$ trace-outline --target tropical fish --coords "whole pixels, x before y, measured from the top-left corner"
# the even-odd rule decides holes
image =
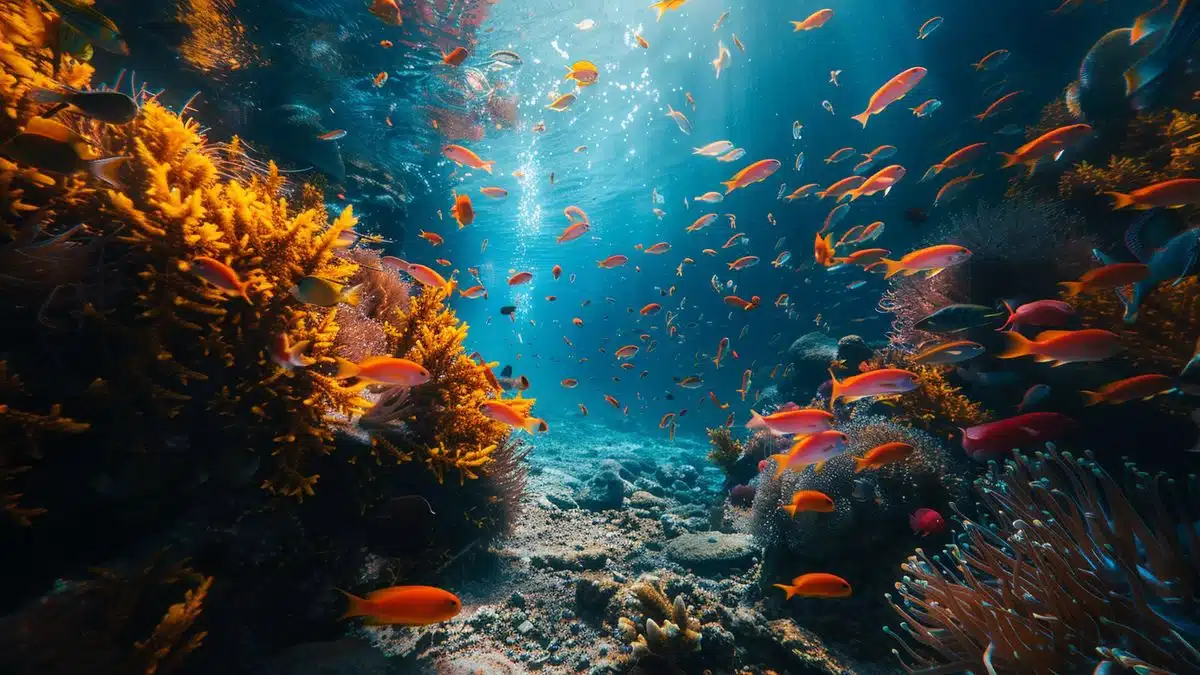
[[[90,5],[80,0],[41,0],[62,18],[63,23],[87,38],[90,43],[108,52],[119,55],[129,55],[129,47],[121,35],[119,29],[111,19]]]
[[[1036,326],[1060,328],[1069,324],[1075,315],[1073,307],[1065,302],[1054,300],[1040,300],[1020,305],[1014,310],[1006,304],[1009,311],[1009,317],[1001,327],[996,330],[1002,331],[1007,329],[1018,330],[1025,326]]]
[[[431,377],[429,371],[419,364],[407,359],[388,356],[374,356],[357,363],[335,356],[337,368],[334,379],[347,379],[353,377],[365,382],[380,384],[414,387],[428,382]]]
[[[698,148],[693,148],[693,154],[712,157],[716,157],[724,153],[733,148],[733,143],[727,140],[719,140],[707,144]]]
[[[799,471],[810,465],[814,465],[814,471],[820,473],[825,462],[846,452],[849,448],[849,439],[844,433],[831,429],[800,437],[788,452],[772,455],[776,465],[774,477],[779,478],[785,470]]]
[[[1106,384],[1098,391],[1081,391],[1086,401],[1085,405],[1090,406],[1104,403],[1116,405],[1135,400],[1148,400],[1156,396],[1176,391],[1174,379],[1168,376],[1156,374],[1146,374],[1127,378]]]
[[[957,341],[936,345],[925,349],[911,358],[913,364],[949,364],[958,363],[972,359],[984,353],[985,349],[982,345],[969,341]]]
[[[667,108],[667,116],[673,119],[676,123],[679,129],[685,134],[690,135],[691,131],[691,123],[683,113],[675,110],[668,103]]]
[[[311,366],[317,360],[303,354],[312,346],[312,341],[305,340],[291,345],[286,333],[279,333],[272,342],[269,354],[272,362],[284,369],[289,370]]]
[[[835,511],[835,505],[832,499],[824,493],[814,490],[801,490],[794,493],[787,504],[780,506],[793,519],[798,512],[809,512],[827,513]]]
[[[85,172],[116,189],[123,187],[118,175],[121,166],[129,160],[129,156],[117,156],[98,159],[85,159],[83,153],[87,143],[74,132],[59,123],[36,116],[27,125],[25,129],[0,145],[0,153],[19,162],[53,173],[70,174]]]
[[[485,171],[490,174],[494,166],[495,162],[482,160],[480,157],[470,150],[460,145],[449,144],[442,147],[442,151],[443,155],[460,166],[464,166]]]
[[[1113,263],[1086,272],[1078,281],[1059,283],[1064,289],[1063,293],[1064,297],[1071,298],[1083,293],[1120,288],[1146,279],[1150,273],[1150,266],[1140,263]]]
[[[1074,424],[1074,420],[1062,414],[1049,412],[1032,412],[963,429],[962,447],[968,456],[978,461],[988,461],[1009,453],[1015,449],[1041,446],[1062,437]]]
[[[247,293],[250,283],[242,280],[237,272],[224,263],[212,258],[201,256],[192,259],[187,267],[189,271],[216,287],[224,294],[228,296],[239,296],[250,303],[250,299]]]
[[[823,26],[835,15],[833,9],[822,9],[813,13],[802,21],[791,21],[795,32],[814,30]]]
[[[714,68],[716,75],[718,80],[722,71],[726,67],[731,63],[731,54],[727,47],[725,47],[722,41],[718,41],[718,56],[711,62]]]
[[[763,181],[778,170],[782,166],[778,160],[770,159],[756,161],[739,171],[730,179],[721,183],[726,187],[726,196],[736,189],[745,187]]]
[[[914,251],[904,256],[898,261],[885,258],[878,263],[884,265],[886,270],[884,278],[889,278],[903,272],[909,276],[925,270],[927,279],[935,276],[946,268],[963,263],[971,257],[971,251],[961,246],[945,244],[928,247]]]
[[[1179,208],[1190,205],[1200,204],[1200,179],[1182,178],[1164,181],[1128,193],[1110,192],[1104,193],[1114,198],[1114,209],[1118,210],[1131,207],[1138,210],[1147,210],[1157,208]]]
[[[785,591],[785,600],[789,600],[793,597],[826,598],[833,598],[850,597],[852,593],[852,586],[846,580],[834,575],[825,573],[810,573],[793,578],[791,585],[779,584],[773,585]]]
[[[372,0],[369,11],[382,22],[387,25],[398,26],[402,25],[403,21],[400,8],[395,0]]]
[[[828,164],[840,162],[854,155],[855,151],[854,147],[844,147],[837,150],[824,160],[824,163]]]
[[[917,39],[925,39],[942,25],[944,19],[940,16],[936,16],[926,21],[918,30]]]
[[[401,270],[425,286],[440,288],[448,287],[449,282],[435,270],[423,265],[412,263],[390,256],[384,256],[380,261],[386,266]]]
[[[830,413],[821,409],[803,409],[782,410],[764,417],[752,409],[751,414],[751,420],[746,424],[746,428],[755,430],[764,428],[777,435],[790,435],[795,434],[808,435],[831,429],[835,417]]]
[[[1047,156],[1052,156],[1055,161],[1060,158],[1065,151],[1080,141],[1090,136],[1092,132],[1092,127],[1085,124],[1075,124],[1057,128],[1046,133],[1020,147],[1012,153],[1000,153],[1004,160],[1001,168],[1006,168],[1018,165],[1024,165],[1028,167],[1028,174],[1033,175],[1038,163]]]
[[[914,453],[915,449],[912,445],[902,442],[889,442],[872,448],[862,457],[855,458],[855,474],[870,469],[878,469],[884,466],[902,461]]]
[[[881,87],[872,95],[865,111],[852,117],[865,128],[871,116],[879,114],[892,103],[902,98],[916,86],[926,75],[927,69],[920,67],[915,67],[904,71],[895,76]]]
[[[133,98],[120,92],[106,90],[82,91],[65,87],[63,91],[40,88],[30,90],[27,95],[35,103],[68,107],[82,115],[105,123],[119,125],[129,123],[137,116],[139,109]],[[42,118],[49,117],[53,112],[43,113]]]
[[[1017,407],[1017,412],[1020,413],[1028,412],[1037,407],[1048,398],[1051,392],[1051,388],[1047,385],[1043,384],[1036,384],[1029,387],[1026,391]]]
[[[657,21],[661,22],[663,15],[668,11],[677,10],[687,2],[687,0],[658,0],[649,6],[657,11]]]
[[[570,79],[575,81],[577,86],[584,87],[592,85],[596,83],[599,75],[598,69],[594,63],[582,59],[567,67],[567,73],[564,79]]]
[[[453,193],[455,202],[451,208],[451,214],[458,224],[458,228],[462,229],[473,222],[475,214],[469,195]]]
[[[930,116],[935,112],[942,107],[942,102],[937,99],[929,99],[911,109],[915,117],[920,118],[926,118]]]
[[[1008,344],[1005,350],[995,356],[999,358],[1006,359],[1034,356],[1038,362],[1049,362],[1056,366],[1080,362],[1094,362],[1106,359],[1117,353],[1121,348],[1119,335],[1100,329],[1084,329],[1075,331],[1061,330],[1042,331],[1034,340],[1030,340],[1020,333],[1013,331],[1005,332]]]
[[[407,625],[411,626],[428,625],[447,621],[458,615],[462,608],[461,602],[457,596],[440,588],[425,586],[397,586],[374,591],[364,599],[338,589],[349,601],[349,605],[342,619],[361,616],[367,617],[367,625]]]
[[[567,110],[576,99],[576,95],[571,93],[567,93],[559,96],[556,99],[546,106],[549,109],[559,112]]]
[[[972,170],[968,175],[955,177],[942,186],[935,197],[933,206],[936,207],[941,204],[951,201],[959,195],[969,184],[969,183],[982,177],[983,176]]]
[[[481,403],[478,411],[488,418],[518,429],[522,429],[530,434],[548,431],[548,425],[544,420],[530,416],[523,415],[505,401],[495,400]]]
[[[1010,51],[1003,49],[997,49],[984,56],[979,62],[972,64],[973,68],[978,71],[988,71],[997,69],[1005,63],[1010,55]]]
[[[945,531],[947,527],[947,523],[940,513],[932,509],[926,508],[920,508],[910,515],[909,523],[914,534],[919,534],[923,537],[939,534]]]
[[[298,283],[289,289],[289,293],[295,298],[304,303],[324,307],[332,307],[342,303],[354,306],[359,305],[362,284],[348,287],[320,277],[310,275],[302,278]]]
[[[1023,93],[1023,90],[1013,91],[1002,96],[989,105],[983,112],[975,116],[978,121],[982,122],[998,113],[1010,103],[1014,98]]]
[[[480,192],[486,196],[497,199],[499,199],[507,197],[508,192],[503,188],[491,186],[480,187]]]

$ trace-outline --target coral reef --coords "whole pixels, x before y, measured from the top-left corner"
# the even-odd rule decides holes
[[[727,426],[706,429],[711,448],[708,454],[708,459],[725,473],[730,474],[742,455],[744,449],[742,443],[732,437],[731,431]]]
[[[1139,309],[1137,321],[1131,324],[1124,322],[1125,307],[1113,292],[1084,294],[1069,299],[1083,323],[1090,327],[1106,329],[1120,334],[1123,348],[1117,358],[1142,371],[1178,372],[1188,363],[1194,352],[1196,339],[1200,332],[1200,283],[1194,275],[1176,285],[1164,283],[1146,297]]]
[[[897,368],[906,369],[918,375],[918,388],[882,402],[894,408],[893,416],[898,421],[946,438],[952,437],[957,429],[973,426],[990,420],[992,415],[983,405],[967,397],[960,388],[947,381],[947,371],[943,366],[913,365],[909,355],[896,349],[879,350],[869,364],[871,369],[886,368]]]
[[[1195,478],[1189,478],[1186,487],[1161,475],[1143,474],[1127,463],[1125,490],[1089,456],[1077,457],[1050,447],[1032,457],[1019,454],[976,482],[976,489],[989,518],[983,523],[961,515],[963,532],[943,555],[928,556],[919,548],[906,564],[893,607],[902,619],[905,670],[913,674],[981,669],[998,672],[1063,672],[1089,670],[1107,662],[1150,672],[1192,672],[1200,668],[1200,657],[1184,635],[1194,637],[1198,581]]]
[[[676,596],[673,602],[667,598],[656,580],[643,578],[630,586],[627,590],[636,600],[645,623],[625,617],[620,617],[618,629],[623,639],[630,643],[634,660],[650,654],[664,658],[675,664],[685,664],[693,653],[702,650],[702,638],[700,621],[690,616],[683,596]]]

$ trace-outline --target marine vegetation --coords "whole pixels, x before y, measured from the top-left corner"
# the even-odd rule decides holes
[[[676,596],[673,602],[665,595],[657,580],[644,578],[632,584],[628,591],[636,600],[644,623],[622,616],[617,623],[621,638],[630,643],[634,660],[650,655],[663,658],[679,667],[684,667],[695,652],[702,650],[701,624],[699,620],[691,616],[683,596]]]
[[[884,368],[899,368],[908,370],[918,375],[918,387],[914,390],[887,400],[886,404],[893,407],[893,416],[901,422],[945,438],[953,436],[957,429],[973,426],[991,419],[992,415],[981,403],[974,401],[962,392],[961,388],[950,383],[946,377],[948,370],[944,367],[932,365],[912,365],[908,354],[890,348],[878,351],[870,363],[871,369]]]
[[[1141,304],[1136,322],[1128,323],[1123,320],[1126,310],[1125,305],[1110,291],[1077,295],[1068,299],[1085,325],[1114,331],[1120,333],[1123,349],[1116,357],[1143,371],[1180,372],[1193,356],[1196,338],[1200,333],[1200,283],[1195,276],[1189,276],[1177,284],[1162,283]]]
[[[1161,474],[1149,475],[1126,463],[1124,488],[1088,454],[1080,458],[1051,446],[1031,457],[1019,453],[975,482],[976,491],[987,514],[987,521],[976,521],[960,513],[962,531],[944,553],[930,556],[920,549],[902,566],[906,575],[889,601],[902,620],[900,634],[885,628],[902,643],[904,655],[896,652],[908,673],[946,673],[972,669],[993,672],[1079,672],[1101,667],[1105,662],[1144,672],[1196,672],[1200,659],[1194,647],[1200,568],[1196,555],[1200,541],[1195,530],[1197,494],[1194,476],[1183,485]]]
[[[707,433],[711,447],[708,456],[709,460],[727,474],[731,473],[743,453],[743,446],[741,442],[733,438],[730,428],[722,426],[708,429]]]

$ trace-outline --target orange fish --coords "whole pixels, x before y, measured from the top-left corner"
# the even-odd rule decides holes
[[[454,193],[455,202],[451,209],[451,213],[457,222],[459,230],[469,225],[473,222],[475,216],[472,204],[469,196],[465,194],[461,195]]]
[[[1068,363],[1101,361],[1114,355],[1120,350],[1119,336],[1109,331],[1098,329],[1085,329],[1076,331],[1056,330],[1043,331],[1032,341],[1016,331],[1010,331],[1005,333],[1009,342],[1007,348],[996,356],[1002,359],[1017,358],[1025,356],[1034,356],[1038,362],[1050,362],[1055,366],[1060,366]]]
[[[549,296],[545,296],[546,301],[550,302],[554,302],[557,300],[557,296],[551,295],[547,295]]]
[[[820,233],[815,234],[814,249],[814,259],[817,264],[823,266],[830,266],[835,257],[836,252],[832,242],[832,232],[823,238]]]
[[[369,11],[384,23],[388,25],[397,26],[402,25],[402,18],[400,9],[395,0],[372,0]]]
[[[663,254],[670,250],[671,246],[668,242],[659,242],[645,249],[644,253],[651,254]]]
[[[251,302],[246,292],[250,284],[241,280],[240,276],[230,267],[215,259],[201,256],[193,259],[190,264],[190,271],[197,276],[215,286],[227,296],[240,296],[248,302]]]
[[[421,230],[418,236],[423,239],[424,239],[434,246],[440,246],[444,243],[444,239],[439,234],[427,232]]]
[[[577,380],[570,378],[566,378],[559,383],[565,388],[575,388],[578,384]]]
[[[730,403],[721,403],[715,393],[710,390],[709,395],[710,400],[719,408],[723,410],[730,407]]]
[[[583,404],[579,403],[577,404],[583,416],[588,416],[588,411],[587,407]]]
[[[848,196],[852,202],[863,196],[870,196],[882,192],[886,198],[891,189],[906,175],[906,169],[900,165],[890,165],[881,169],[871,176],[857,188],[847,191],[839,200],[845,200]]]
[[[562,270],[561,266],[556,264],[552,268],[552,277],[554,280],[558,280],[562,274]]]
[[[1136,376],[1105,384],[1099,391],[1089,391],[1085,390],[1081,392],[1086,398],[1086,405],[1090,406],[1104,403],[1117,405],[1135,400],[1148,400],[1156,396],[1177,391],[1172,377],[1154,374]]]
[[[833,598],[850,597],[852,593],[852,587],[845,579],[828,573],[810,573],[793,578],[791,585],[774,584],[774,586],[785,591],[787,601],[796,596],[818,598]]]
[[[380,261],[386,266],[403,271],[423,285],[428,286],[442,288],[450,283],[435,270],[426,266],[408,262],[392,256],[384,256]]]
[[[618,400],[614,397],[607,394],[603,394],[604,398],[606,402],[607,402],[615,408],[620,409],[620,404]]]
[[[752,369],[746,369],[743,374],[741,382],[741,387],[735,391],[740,394],[742,401],[745,401],[751,379]]]
[[[847,177],[836,182],[824,190],[816,193],[817,197],[821,199],[832,197],[839,200],[847,193],[863,185],[867,181],[866,177],[857,175]]]
[[[476,285],[465,290],[459,291],[461,296],[470,299],[474,299],[482,297],[484,300],[488,299],[488,294],[485,287],[481,285]]]
[[[485,171],[490,174],[492,172],[495,162],[489,160],[485,161],[472,151],[462,145],[449,144],[442,147],[442,154],[459,166],[464,166]]]
[[[289,339],[286,333],[279,333],[274,340],[269,351],[271,360],[277,365],[289,371],[299,367],[307,367],[316,363],[315,359],[303,355],[312,345],[311,341],[302,341],[293,345],[289,343]],[[0,413],[5,412],[0,409]]]
[[[746,428],[754,430],[761,429],[766,429],[777,435],[810,435],[831,429],[834,419],[832,414],[823,410],[812,408],[806,409],[786,410],[763,416],[755,411],[751,411],[751,420],[746,424]]]
[[[438,265],[449,267],[454,263],[448,259],[442,258],[438,258],[434,260]]]
[[[548,431],[548,426],[544,420],[530,416],[523,415],[504,401],[494,400],[480,403],[479,411],[485,416],[495,421],[500,422],[514,428],[522,429],[531,434]]]
[[[901,272],[909,276],[922,271],[926,271],[926,279],[935,276],[947,267],[964,263],[971,255],[971,251],[961,246],[946,244],[927,247],[910,253],[904,256],[898,261],[882,258],[878,264],[884,265],[886,270],[884,278],[889,278]]]
[[[878,262],[891,253],[887,249],[873,248],[871,249],[862,249],[852,252],[848,257],[837,259],[835,262],[839,264],[847,264],[860,265],[865,267]]]
[[[387,71],[381,71],[372,80],[373,84],[376,88],[380,88],[386,83],[388,79],[388,75]]]
[[[660,420],[659,429],[666,428],[671,422],[675,416],[675,412],[667,412]]]
[[[910,371],[892,368],[883,368],[848,377],[842,382],[830,371],[832,389],[830,401],[830,408],[840,399],[844,399],[847,403],[874,396],[898,394],[914,390],[919,386],[918,376]]]
[[[968,145],[961,148],[952,153],[940,162],[933,165],[921,180],[923,182],[935,176],[948,169],[955,168],[966,164],[979,157],[983,149],[987,147],[987,143],[980,142]]]
[[[662,308],[661,304],[655,303],[649,303],[642,308],[639,312],[642,316],[652,316],[657,314]]]
[[[375,591],[362,598],[338,589],[350,602],[342,619],[361,616],[367,617],[367,625],[428,625],[447,621],[458,615],[462,607],[458,597],[442,589],[426,586],[396,586]]]
[[[1160,182],[1128,193],[1110,192],[1104,193],[1114,198],[1115,202],[1113,208],[1117,210],[1131,207],[1138,210],[1144,210],[1156,208],[1178,208],[1189,205],[1200,204],[1200,179],[1190,178],[1182,178]]]
[[[726,189],[726,196],[736,189],[745,187],[763,181],[774,173],[782,166],[778,160],[770,159],[757,161],[739,171],[731,179],[722,182]]]
[[[748,301],[734,295],[724,297],[725,304],[739,308],[745,311],[748,311],[757,308],[761,300],[759,296],[755,295]]]
[[[582,319],[578,317],[576,317],[572,319],[572,323],[576,326],[583,327],[584,323]]]
[[[497,199],[506,197],[508,193],[505,189],[493,186],[480,187],[480,192],[486,196]]]
[[[915,448],[910,444],[901,442],[888,442],[870,449],[862,458],[855,458],[855,473],[870,469],[877,469],[889,464],[902,461],[915,452]]]
[[[835,15],[833,9],[822,9],[815,12],[802,21],[791,21],[795,32],[814,30],[823,26]]]
[[[814,490],[800,490],[793,494],[788,504],[779,507],[794,518],[797,512],[812,512],[827,513],[835,511],[835,504],[829,496],[822,492]]]
[[[720,361],[723,355],[725,348],[729,346],[730,341],[728,337],[722,337],[718,344],[716,355],[713,361],[716,368],[720,368]]]
[[[642,48],[647,50],[650,46],[650,43],[646,40],[639,34],[634,34],[634,39],[637,45]]]
[[[614,356],[619,359],[624,359],[631,358],[636,355],[639,350],[638,345],[626,345],[618,349],[614,352]]]
[[[919,83],[927,73],[927,69],[920,67],[915,67],[904,71],[895,76],[876,91],[871,97],[865,111],[852,117],[865,128],[871,116],[879,114],[892,103],[901,99]]]
[[[598,266],[607,269],[613,269],[622,266],[628,262],[628,257],[620,254],[614,254],[603,260],[597,262]]]
[[[513,286],[526,283],[532,280],[533,276],[532,272],[522,271],[524,272],[519,272],[511,276],[508,281],[508,285]]]
[[[1060,282],[1060,286],[1064,287],[1063,297],[1071,298],[1085,292],[1117,289],[1144,280],[1149,276],[1150,271],[1148,265],[1137,263],[1115,263],[1087,271],[1078,281],[1070,282]]]
[[[448,53],[442,52],[442,61],[446,64],[455,67],[459,66],[464,61],[468,55],[467,50],[460,46],[461,47],[456,47]]]
[[[1033,175],[1038,163],[1047,156],[1053,156],[1056,161],[1068,148],[1081,140],[1090,136],[1092,132],[1092,127],[1085,124],[1075,124],[1061,127],[1050,131],[1027,143],[1011,153],[1000,153],[1004,160],[1001,168],[1006,168],[1018,165],[1024,165],[1028,167],[1028,175]]]
[[[580,238],[589,231],[590,225],[588,221],[580,221],[574,223],[569,226],[557,237],[556,241],[560,244]]]
[[[333,379],[346,379],[355,377],[364,382],[414,387],[426,383],[431,377],[430,372],[420,365],[408,359],[385,356],[376,356],[365,359],[357,364],[342,358],[335,358],[337,369]]]
[[[1023,93],[1023,90],[1018,90],[1004,95],[995,101],[982,113],[974,117],[981,122],[996,114],[1013,99],[1017,96]]]
[[[395,45],[390,41],[385,39],[380,41],[379,44],[382,48],[389,49]]]

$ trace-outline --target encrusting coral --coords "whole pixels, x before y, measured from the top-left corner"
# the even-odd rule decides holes
[[[1198,672],[1200,655],[1189,641],[1195,639],[1200,568],[1195,476],[1189,477],[1186,487],[1161,475],[1147,475],[1126,464],[1125,490],[1090,457],[1077,457],[1051,446],[1032,457],[1019,454],[975,483],[990,522],[976,522],[960,514],[964,531],[944,555],[929,556],[919,548],[903,567],[906,575],[896,586],[899,601],[889,598],[902,621],[905,670],[910,673],[946,673],[970,670],[993,672],[1083,672],[1120,666],[1142,672]]]

